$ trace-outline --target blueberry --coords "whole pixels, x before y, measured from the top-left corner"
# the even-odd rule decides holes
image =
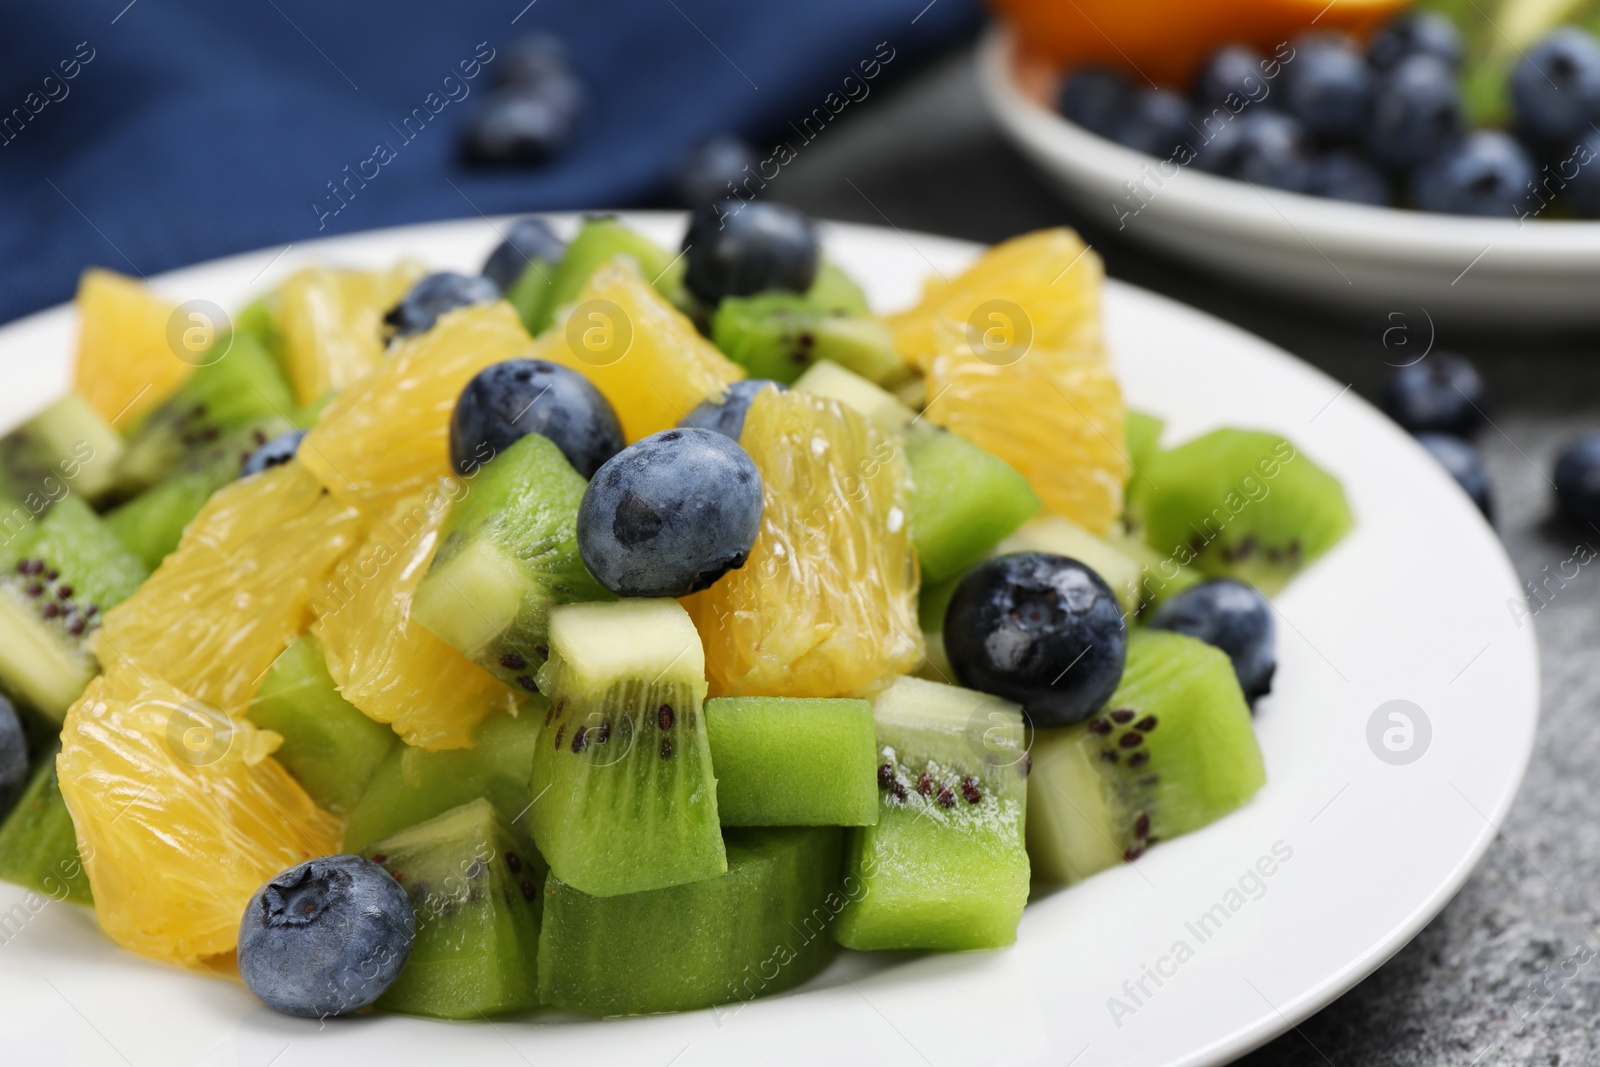
[[[459,395],[450,423],[450,453],[452,469],[467,477],[517,440],[531,433],[542,434],[556,445],[578,473],[587,479],[624,447],[625,439],[611,404],[584,376],[570,369],[541,360],[519,359],[491,365],[474,376]]]
[[[1312,162],[1306,191],[1313,195],[1349,202],[1388,207],[1394,200],[1388,183],[1383,174],[1363,159],[1347,151],[1337,150],[1323,154]]]
[[[1321,137],[1342,140],[1355,138],[1364,132],[1370,111],[1373,92],[1373,74],[1365,59],[1343,35],[1316,34],[1296,40],[1296,57],[1284,67],[1283,105],[1311,133]]]
[[[525,85],[515,85],[492,92],[468,125],[462,144],[463,157],[470,163],[489,165],[537,165],[558,156],[571,141],[583,108],[585,93],[575,75],[564,71]]]
[[[0,695],[0,818],[7,813],[26,787],[30,771],[26,737],[20,720],[11,702]]]
[[[686,263],[685,282],[692,293],[712,305],[729,296],[741,296],[774,289],[803,292],[809,289],[816,276],[820,255],[818,236],[811,220],[794,208],[771,203],[726,200],[696,208],[683,241]]]
[[[583,497],[578,516],[578,541],[581,558],[593,576],[614,593],[627,597],[678,597],[706,588],[727,572],[743,566],[760,527],[763,508],[761,475],[748,454],[730,438],[709,429],[690,428],[662,431],[637,441],[600,467]]]
[[[481,273],[496,285],[501,293],[509,293],[526,268],[535,261],[541,261],[550,266],[560,261],[565,251],[565,244],[542,218],[531,216],[519,219],[511,225],[502,241],[491,253],[484,263]]]
[[[1227,653],[1246,699],[1252,703],[1270,691],[1276,666],[1275,649],[1275,624],[1271,608],[1265,597],[1253,587],[1233,579],[1217,579],[1201,583],[1174,596],[1158,609],[1149,623],[1150,628],[1173,631],[1194,637]]]
[[[1165,90],[1147,88],[1135,95],[1123,120],[1116,128],[1114,138],[1122,145],[1162,159],[1171,158],[1192,136],[1189,105],[1181,96]]]
[[[240,477],[247,477],[288,462],[295,457],[299,444],[308,431],[301,429],[297,429],[280,434],[258,447],[244,459]]]
[[[1252,48],[1241,45],[1229,45],[1214,53],[1205,63],[1198,75],[1194,96],[1201,108],[1209,111],[1220,107],[1236,114],[1248,105],[1265,101],[1271,92],[1264,71],[1267,65],[1262,55]]]
[[[1568,181],[1564,193],[1575,213],[1584,218],[1600,218],[1600,131],[1588,131],[1572,151],[1555,164],[1557,174]]]
[[[237,960],[242,981],[267,1005],[284,1014],[315,1018],[349,1013],[370,1005],[392,985],[410,956],[415,932],[415,914],[406,893],[387,871],[373,862],[350,854],[308,860],[279,874],[257,890],[245,910],[240,927]]]
[[[1254,184],[1299,192],[1306,190],[1310,180],[1311,164],[1303,129],[1296,120],[1286,114],[1256,109],[1242,115],[1231,124],[1238,127],[1238,140],[1232,147],[1232,159],[1224,164],[1223,173]]]
[[[1461,356],[1437,351],[1417,363],[1396,370],[1383,397],[1383,409],[1405,429],[1415,434],[1427,432],[1467,437],[1482,425],[1489,404],[1484,382],[1472,364]]]
[[[1400,173],[1443,152],[1462,132],[1464,106],[1455,73],[1434,55],[1420,54],[1404,59],[1379,81],[1366,138],[1367,151],[1375,163]]]
[[[572,69],[564,42],[551,34],[537,33],[525,36],[511,43],[492,65],[494,86],[499,87],[535,85],[548,78],[570,75]]]
[[[679,166],[675,186],[678,202],[686,208],[697,208],[741,193],[760,165],[760,160],[754,149],[741,139],[730,135],[720,135],[703,142],[690,151]]]
[[[1409,57],[1417,55],[1431,56],[1453,69],[1460,67],[1464,52],[1460,31],[1449,17],[1439,12],[1418,9],[1406,12],[1391,21],[1372,38],[1368,48],[1368,58],[1373,67],[1381,71],[1392,70]]]
[[[1522,146],[1509,135],[1493,130],[1476,130],[1440,155],[1420,166],[1413,176],[1412,197],[1416,206],[1422,210],[1449,214],[1519,218],[1528,208],[1528,189],[1535,177],[1534,163]]]
[[[1588,431],[1567,444],[1560,454],[1554,472],[1554,482],[1559,506],[1567,517],[1579,523],[1600,524],[1600,431]]]
[[[1224,111],[1219,114],[1213,113],[1197,112],[1193,124],[1195,138],[1191,143],[1196,153],[1195,164],[1199,169],[1211,173],[1227,175],[1237,162],[1243,127],[1242,120]]]
[[[1057,108],[1064,117],[1092,132],[1107,138],[1113,137],[1128,106],[1133,90],[1125,77],[1117,71],[1089,66],[1073,72],[1064,79],[1057,97]]]
[[[1437,433],[1421,433],[1415,438],[1453,477],[1487,519],[1492,519],[1492,502],[1487,470],[1479,453],[1471,444],[1459,437]]]
[[[430,274],[414,283],[401,300],[386,313],[383,320],[392,336],[405,336],[427,332],[441,315],[458,307],[495,301],[502,295],[499,288],[490,278],[447,272]]]
[[[788,386],[779,382],[762,379],[746,379],[732,383],[720,398],[702,401],[679,423],[680,427],[712,430],[735,441],[740,439],[747,412],[756,395],[765,388],[770,387],[787,392]]]
[[[980,564],[960,580],[947,608],[943,631],[948,657],[963,685],[1020,702],[1034,727],[1058,726],[1079,722],[1100,708],[1116,688],[1125,665],[1127,633],[1119,603],[1108,585],[1092,570],[1076,560],[1046,553],[1026,552],[995,557]]]
[[[1573,26],[1563,26],[1550,33],[1518,64],[1511,77],[1511,96],[1519,127],[1535,142],[1573,144],[1600,114],[1600,43],[1590,34]]]

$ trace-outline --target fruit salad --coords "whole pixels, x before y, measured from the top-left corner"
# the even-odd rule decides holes
[[[1033,887],[1089,879],[1246,805],[1267,779],[1251,718],[1275,674],[1273,594],[1336,544],[1353,523],[1340,483],[1280,434],[1239,426],[1167,443],[1159,416],[1127,410],[1101,334],[1101,263],[1069,230],[1008,240],[895,314],[879,317],[803,215],[777,204],[724,202],[698,211],[678,255],[611,218],[590,218],[565,241],[537,217],[518,221],[478,274],[308,266],[261,295],[179,373],[163,344],[171,303],[144,286],[93,271],[84,278],[78,388],[0,440],[0,878],[91,908],[105,934],[128,952],[201,971],[233,973],[273,1010],[315,1018],[372,1010],[463,1020],[555,1009],[605,1016],[693,1010],[799,986],[845,950],[998,950],[1012,943]]]

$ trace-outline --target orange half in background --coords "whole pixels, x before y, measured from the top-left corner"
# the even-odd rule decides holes
[[[1068,68],[1090,63],[1119,67],[1138,78],[1167,87],[1187,88],[1204,59],[1225,43],[1250,43],[1269,55],[1280,44],[1311,27],[1365,34],[1410,0],[1044,0],[990,0],[1016,31],[1020,49]]]

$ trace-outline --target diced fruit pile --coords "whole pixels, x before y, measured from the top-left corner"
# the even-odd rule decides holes
[[[1033,881],[1077,882],[1248,803],[1266,778],[1250,715],[1275,673],[1272,593],[1333,546],[1353,522],[1339,483],[1278,434],[1230,428],[1163,449],[1160,419],[1127,411],[1100,338],[1100,262],[1070,231],[1045,231],[1002,244],[892,318],[879,319],[800,213],[773,204],[721,201],[698,209],[679,258],[613,219],[590,219],[567,244],[537,218],[519,221],[479,275],[304,269],[261,298],[195,369],[169,375],[160,300],[127,281],[86,275],[80,390],[0,441],[0,687],[0,830],[0,876],[91,907],[113,941],[150,958],[238,973],[271,1008],[313,1018],[370,1008],[466,1020],[551,1007],[610,1016],[700,1008],[795,987],[846,949],[982,950],[1012,943]],[[123,397],[134,380],[162,383],[160,396]]]
[[[1056,106],[1065,117],[1101,136],[1161,159],[1168,168],[1188,166],[1263,186],[1377,206],[1408,206],[1430,212],[1526,219],[1571,216],[1600,219],[1600,39],[1600,4],[1511,0],[1495,7],[1495,21],[1473,0],[1437,0],[1403,12],[1362,40],[1330,29],[1312,4],[1305,8],[1298,29],[1265,51],[1238,39],[1211,53],[1188,83],[1136,88],[1149,68],[1074,64],[1060,86]]]

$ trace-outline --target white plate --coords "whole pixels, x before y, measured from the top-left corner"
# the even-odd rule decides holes
[[[1600,222],[1469,218],[1352,204],[1265,188],[1154,160],[1066,121],[1051,107],[1060,76],[1034,62],[1017,59],[1008,31],[995,26],[979,49],[979,81],[984,99],[1004,131],[1068,200],[1120,235],[1253,285],[1324,305],[1382,315],[1392,312],[1498,326],[1565,327],[1600,323],[1600,302],[1593,297],[1600,280]]]
[[[239,986],[141,961],[100,938],[89,913],[56,903],[29,912],[26,893],[0,886],[0,1026],[6,1062],[99,1065],[433,1064],[770,1064],[979,1065],[1216,1065],[1272,1037],[1340,995],[1410,939],[1461,886],[1511,802],[1530,749],[1537,716],[1536,644],[1507,610],[1523,593],[1496,538],[1459,491],[1409,438],[1337,383],[1251,335],[1152,294],[1113,282],[1105,295],[1109,337],[1131,402],[1169,417],[1171,441],[1224,422],[1277,428],[1344,480],[1360,525],[1348,539],[1282,595],[1278,686],[1256,719],[1270,782],[1247,809],[1071,890],[1047,892],[1027,908],[1015,948],[986,954],[847,956],[800,991],[741,1007],[617,1022],[553,1018],[462,1025],[386,1016],[314,1024],[271,1014]],[[489,220],[397,229],[234,257],[154,279],[177,299],[208,298],[228,308],[307,261],[378,265],[410,252],[439,267],[474,270],[498,237]],[[909,302],[932,266],[953,271],[978,250],[950,240],[850,226],[828,227],[830,253],[866,284],[881,309]],[[0,418],[15,420],[65,382],[73,329],[70,309],[61,306],[0,330],[0,359],[11,383]],[[1381,703],[1413,700],[1432,722],[1432,745],[1409,767],[1382,763],[1367,746],[1368,720]],[[1241,904],[1203,944],[1189,926],[1217,905]],[[679,219],[648,214],[627,220],[665,241],[677,239]],[[1123,989],[1149,965],[1172,973],[1135,1003]],[[1257,886],[1246,873],[1275,850],[1293,854]],[[1181,940],[1193,951],[1181,964],[1163,960]],[[1112,996],[1134,1010],[1113,1019]]]

